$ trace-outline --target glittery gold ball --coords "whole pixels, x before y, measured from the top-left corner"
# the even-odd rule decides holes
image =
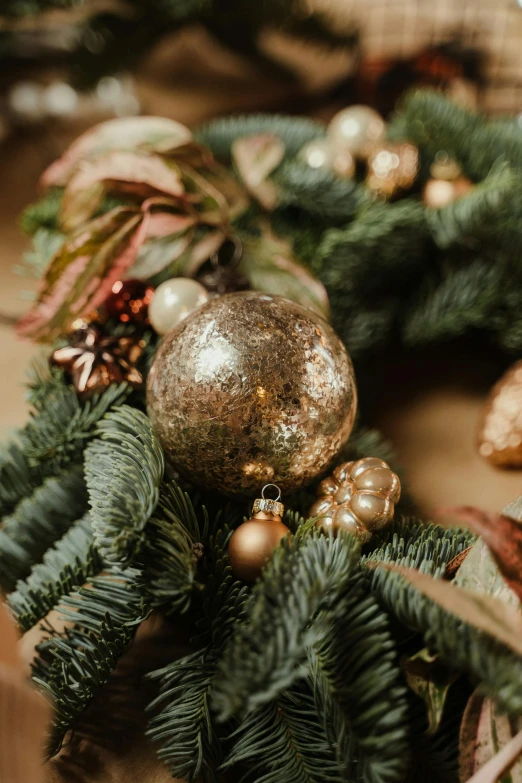
[[[165,337],[155,357],[148,379],[147,408],[153,426],[173,467],[192,482],[232,495],[251,495],[266,483],[275,483],[284,491],[298,488],[320,474],[338,453],[351,431],[356,410],[356,392],[353,368],[344,346],[329,324],[318,315],[284,298],[255,292],[232,293],[213,300],[191,315]]]
[[[368,159],[368,174],[366,182],[370,190],[389,198],[399,191],[411,188],[415,181],[419,166],[418,162],[419,158],[418,151],[414,145],[407,143],[386,143],[376,147]]]
[[[240,525],[234,532],[230,540],[228,548],[228,558],[234,574],[238,578],[248,582],[254,582],[260,575],[263,567],[275,548],[290,532],[288,528],[282,522],[280,517],[259,512],[252,518]]]
[[[384,461],[377,458],[367,457],[354,462],[343,463],[334,470],[332,476],[322,481],[318,488],[319,499],[310,507],[309,518],[318,517],[317,526],[325,530],[350,532],[365,542],[370,539],[372,532],[383,527],[394,518],[395,503],[399,501],[401,488],[399,478]]]
[[[480,429],[478,447],[480,455],[491,463],[500,467],[511,468],[522,468],[522,361],[518,361],[509,369],[493,388],[487,401]]]

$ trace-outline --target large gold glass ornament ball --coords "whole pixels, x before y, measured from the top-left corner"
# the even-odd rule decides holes
[[[265,483],[275,483],[284,491],[295,489],[312,480],[332,461],[350,434],[356,410],[356,388],[352,365],[343,345],[329,324],[319,316],[299,305],[281,297],[254,292],[232,293],[213,300],[192,314],[166,336],[155,357],[148,379],[147,404],[149,417],[173,467],[190,481],[232,495],[252,495]]]

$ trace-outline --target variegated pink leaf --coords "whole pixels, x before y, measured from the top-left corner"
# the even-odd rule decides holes
[[[517,759],[522,751],[522,721],[518,718],[511,718],[499,712],[490,700],[476,692],[469,699],[462,721],[459,740],[459,774],[461,783],[522,783],[522,761]]]
[[[232,146],[232,158],[239,174],[247,189],[259,202],[265,209],[270,210],[275,208],[278,198],[278,192],[275,184],[268,179],[269,175],[274,171],[284,158],[285,146],[281,138],[272,133],[265,133],[244,137],[236,140]]]
[[[159,157],[136,152],[116,151],[100,157],[93,161],[82,162],[66,187],[62,203],[60,217],[62,228],[66,231],[74,230],[91,217],[98,207],[104,193],[103,182],[121,191],[135,193],[142,198],[159,193],[176,198],[183,197],[184,188],[178,171]]]
[[[48,342],[67,329],[77,317],[89,313],[103,301],[115,281],[123,276],[132,263],[146,232],[146,213],[121,207],[89,222],[66,241],[49,264],[37,302],[31,311],[19,322],[18,331],[20,335]]]
[[[188,128],[173,120],[161,117],[146,116],[113,119],[97,125],[78,138],[68,149],[61,158],[52,164],[42,175],[41,184],[45,187],[57,185],[65,185],[71,174],[80,161],[93,159],[111,150],[139,150],[162,153],[171,151],[192,142],[192,134]]]
[[[322,283],[302,262],[295,258],[290,244],[285,240],[275,237],[266,230],[259,238],[243,241],[243,253],[240,264],[240,270],[248,279],[252,288],[268,293],[284,296],[312,310],[325,318],[329,318],[329,302],[326,290]]]

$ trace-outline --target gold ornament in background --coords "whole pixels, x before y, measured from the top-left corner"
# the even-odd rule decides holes
[[[381,116],[371,107],[363,105],[353,105],[338,112],[329,123],[327,130],[327,136],[336,150],[347,151],[356,157],[366,158],[383,138],[385,133],[385,123]]]
[[[408,143],[385,143],[376,147],[369,157],[366,184],[369,189],[378,194],[387,197],[395,195],[398,191],[410,189],[414,185],[419,169],[419,156],[417,148],[413,145]]]
[[[430,208],[438,209],[448,205],[467,193],[473,188],[473,182],[463,175],[460,165],[446,153],[442,151],[436,155],[433,163],[430,168],[431,178],[427,180],[423,190],[423,201]]]
[[[157,352],[148,378],[147,407],[152,424],[173,467],[191,482],[232,495],[252,495],[260,485],[274,482],[285,491],[299,488],[320,474],[335,457],[351,432],[356,410],[356,391],[353,367],[342,343],[329,324],[315,313],[282,297],[254,292],[240,292],[217,298],[193,313],[165,337]]]
[[[354,176],[355,172],[355,162],[353,157],[348,150],[337,150],[328,138],[314,140],[305,145],[300,151],[298,157],[311,168],[316,169],[324,169],[330,171],[341,178],[350,178]]]
[[[350,532],[360,538],[363,543],[369,540],[373,532],[382,528],[393,519],[395,506],[400,497],[401,486],[399,478],[389,467],[387,463],[377,458],[368,457],[357,461],[344,463],[336,468],[331,476],[322,481],[317,492],[319,499],[310,507],[309,518],[318,517],[317,526],[325,530],[342,531]]]
[[[479,454],[494,465],[506,468],[522,468],[522,361],[517,361],[504,375],[493,388],[487,401],[479,433],[478,446]]]
[[[253,582],[259,577],[263,567],[275,548],[290,531],[282,521],[284,510],[283,504],[279,502],[280,494],[279,488],[275,485],[266,485],[262,491],[262,497],[255,501],[252,512],[252,518],[240,525],[231,536],[228,548],[228,558],[234,574],[238,578],[247,582]],[[278,493],[276,500],[265,498],[265,492],[270,486],[274,487]]]

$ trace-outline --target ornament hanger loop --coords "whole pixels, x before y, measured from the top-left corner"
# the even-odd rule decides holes
[[[225,240],[217,252],[212,255],[210,259],[211,263],[214,268],[222,267],[226,267],[232,270],[236,268],[240,261],[243,253],[243,246],[240,239],[236,236],[232,235]],[[224,249],[231,245],[233,249],[232,253],[229,258],[224,251]]]
[[[281,492],[280,488],[276,485],[272,483],[269,484],[265,485],[262,490],[261,493],[263,500],[268,499],[266,498],[265,497],[265,492],[268,488],[273,487],[276,491],[277,489],[277,496],[271,500],[275,502],[279,501],[281,497]]]

